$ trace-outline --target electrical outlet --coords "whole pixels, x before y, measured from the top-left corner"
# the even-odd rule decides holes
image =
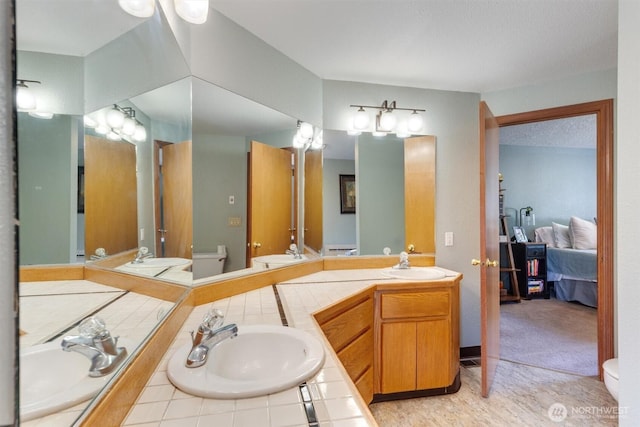
[[[237,227],[241,226],[241,217],[228,217],[228,225],[231,227]]]
[[[445,246],[453,246],[454,244],[454,236],[453,232],[445,232]]]

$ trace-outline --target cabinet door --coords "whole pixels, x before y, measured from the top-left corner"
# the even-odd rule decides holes
[[[416,374],[417,378],[417,389],[428,389],[446,387],[450,385],[452,381],[450,373],[451,369],[451,339],[449,319],[439,319],[437,320],[421,321],[416,324],[417,356]]]
[[[416,388],[416,322],[394,322],[392,323],[382,323],[381,328],[381,393],[390,393],[415,390]]]

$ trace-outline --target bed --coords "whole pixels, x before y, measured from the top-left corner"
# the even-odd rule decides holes
[[[558,300],[567,301],[576,301],[588,306],[597,307],[597,250],[593,249],[583,249],[561,248],[547,247],[547,280],[554,282],[555,295]]]
[[[558,300],[569,301],[576,301],[588,306],[597,307],[597,223],[575,217],[571,217],[568,225],[563,225],[553,222],[552,226],[540,227],[535,230],[535,241],[547,243],[547,281],[554,283],[555,296]]]

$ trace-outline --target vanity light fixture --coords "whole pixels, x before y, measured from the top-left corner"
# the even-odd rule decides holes
[[[195,24],[202,24],[206,22],[208,16],[209,4],[209,0],[174,0],[176,12],[181,18],[190,23]]]
[[[26,83],[32,83],[41,84],[41,82],[39,81],[22,79],[18,79],[16,86],[16,99],[18,111],[26,112],[35,111],[37,107],[37,101],[35,95],[32,90],[28,87]]]
[[[122,107],[113,103],[113,107],[106,112],[98,115],[97,119],[88,115],[84,117],[84,125],[88,128],[94,128],[96,133],[107,136],[107,138],[116,141],[124,139],[130,141],[141,142],[146,140],[147,136],[146,128],[136,118],[136,111],[130,107]]]
[[[359,108],[354,115],[352,124],[353,128],[349,131],[351,135],[368,129],[370,118],[365,109],[373,109],[378,110],[375,117],[375,121],[374,136],[383,136],[391,132],[396,132],[398,137],[407,137],[414,133],[420,132],[423,126],[423,119],[420,113],[427,110],[414,108],[405,108],[397,107],[396,101],[388,102],[386,99],[380,106],[358,105],[350,105],[351,108]],[[397,111],[412,111],[408,118],[404,119],[397,114]]]
[[[134,16],[142,18],[146,18],[150,17],[154,14],[155,8],[155,0],[118,0],[118,3],[123,10],[128,13]]]
[[[323,130],[315,127],[309,123],[298,120],[297,123],[297,130],[292,142],[293,147],[299,149],[310,149],[317,150],[323,148]]]
[[[208,16],[209,4],[209,0],[173,0],[176,13],[184,20],[193,24],[202,24],[206,22]],[[134,16],[141,18],[149,18],[155,13],[155,0],[118,0],[118,3],[124,11]]]

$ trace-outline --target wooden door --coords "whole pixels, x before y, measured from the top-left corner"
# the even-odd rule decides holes
[[[416,390],[416,359],[417,355],[416,346],[417,323],[413,321],[405,322],[385,322],[381,324],[380,372],[380,393],[392,393]]]
[[[435,254],[435,136],[422,136],[404,139],[405,189],[405,239],[406,251],[430,254]]]
[[[423,321],[417,323],[417,352],[416,385],[416,389],[429,389],[446,387],[450,386],[452,382],[450,364],[451,366],[451,326],[448,318]]]
[[[293,180],[292,157],[292,152],[252,140],[249,159],[250,167],[249,190],[250,198],[249,205],[248,250],[249,258],[263,255],[284,253],[295,238],[295,233],[292,229],[293,214],[292,209],[293,204],[292,189]]]
[[[97,248],[104,248],[109,255],[138,247],[137,230],[137,190],[136,167],[136,147],[130,143],[119,141],[114,141],[86,135],[84,148],[85,164],[84,168],[85,226],[85,251],[87,258],[94,253]]]
[[[499,141],[499,130],[497,121],[486,104],[481,101],[479,118],[480,136],[480,253],[481,309],[481,369],[482,373],[481,390],[483,397],[488,397],[494,378],[499,358],[500,342],[500,306],[499,277]]]
[[[304,245],[309,247],[319,252],[322,248],[323,242],[323,199],[322,195],[323,189],[323,159],[321,150],[310,150],[305,153],[304,176]]]
[[[164,247],[164,257],[173,257],[192,258],[193,229],[192,188],[192,145],[191,140],[179,143],[169,144],[162,147],[162,183],[163,193],[162,198],[163,202],[164,234],[165,238]]]

